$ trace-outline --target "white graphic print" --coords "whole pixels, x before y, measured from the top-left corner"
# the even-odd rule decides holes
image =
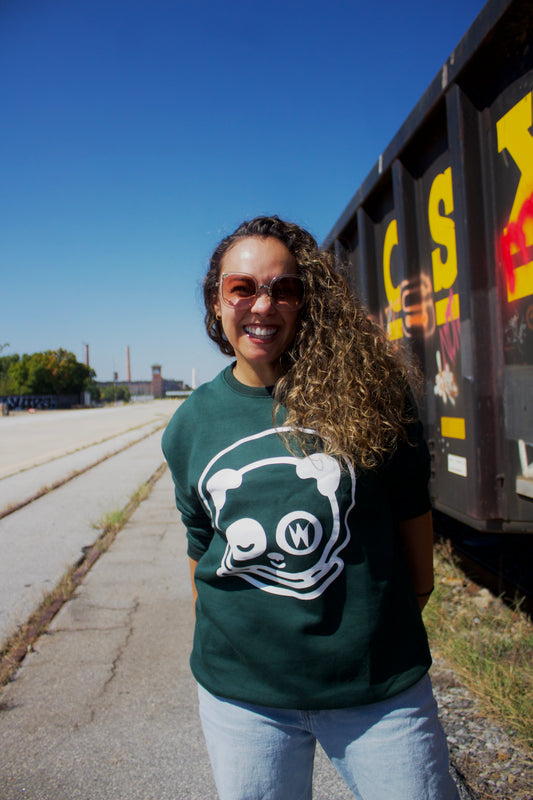
[[[240,440],[214,457],[203,472],[199,482],[199,493],[217,531],[225,537],[227,543],[217,574],[222,577],[237,576],[267,592],[304,599],[317,598],[342,572],[344,563],[339,554],[350,538],[346,520],[355,503],[355,474],[348,461],[344,470],[334,458],[319,452],[306,456],[298,457],[288,454],[277,433],[282,429],[270,429]],[[347,510],[341,520],[339,507],[339,495],[345,499],[342,505]]]

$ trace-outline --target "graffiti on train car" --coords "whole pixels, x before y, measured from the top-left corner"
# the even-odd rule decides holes
[[[504,346],[507,351],[513,350],[514,351],[520,352],[526,344],[527,334],[527,323],[521,316],[518,310],[515,310],[514,312],[507,322],[504,333]]]
[[[435,353],[437,369],[434,390],[444,403],[450,402],[454,406],[459,393],[459,388],[455,373],[460,350],[460,304],[458,291],[454,290],[458,273],[458,264],[455,225],[452,215],[454,210],[452,171],[450,166],[435,176],[430,187],[427,210],[427,224],[434,246],[431,251],[431,277],[423,271],[417,276],[402,280],[396,286],[392,278],[392,252],[399,243],[397,220],[393,218],[388,224],[383,243],[383,277],[387,304],[381,316],[381,322],[386,327],[389,337],[394,340],[421,334],[425,338],[431,338],[438,328],[440,346]]]
[[[454,299],[458,296],[453,294],[452,290],[450,287],[448,303],[445,314],[445,321],[439,330],[442,355],[449,364],[454,365],[460,349],[460,319],[455,315],[454,306]]]
[[[452,215],[454,208],[452,169],[449,167],[434,178],[430,189],[428,201],[428,218],[430,234],[436,246],[432,249],[431,256],[434,292],[441,293],[447,290],[447,295],[435,301],[436,323],[438,327],[440,348],[436,352],[437,369],[434,391],[445,403],[449,400],[453,406],[459,393],[459,385],[455,375],[456,364],[460,348],[460,312],[459,293],[453,290],[457,278],[458,267],[455,225]]]
[[[455,401],[459,393],[459,391],[455,377],[448,364],[442,364],[442,359],[441,354],[438,350],[436,355],[437,367],[437,372],[434,390],[435,394],[441,398],[445,403],[449,400],[452,405],[455,405]]]
[[[436,324],[435,309],[431,278],[422,273],[412,278],[402,280],[397,287],[393,287],[389,276],[389,284],[386,289],[394,289],[393,302],[389,302],[380,316],[380,321],[387,330],[388,336],[394,340],[404,337],[411,337],[421,330],[424,336],[429,336],[434,333]]]
[[[434,179],[431,186],[428,203],[428,219],[431,236],[436,245],[431,254],[434,291],[451,290],[457,276],[457,253],[455,229],[455,223],[451,215],[454,210],[452,175],[451,166],[443,172],[438,174]],[[450,313],[448,297],[436,302],[437,324],[441,324],[446,320]],[[459,317],[459,296],[452,294],[452,313],[455,319]],[[441,207],[445,213],[441,213]]]
[[[519,212],[516,222],[510,222],[501,237],[500,244],[505,275],[509,294],[514,295],[516,288],[516,269],[520,269],[525,266],[529,267],[533,265],[533,261],[528,263],[529,256],[527,236],[526,232],[533,223],[533,192],[524,202]],[[523,261],[522,265],[515,268],[513,256],[513,248],[518,251]],[[533,281],[530,287],[526,283],[527,294],[533,293]]]
[[[382,253],[382,271],[385,296],[380,318],[391,340],[421,337],[427,342],[426,353],[434,353],[432,376],[434,393],[441,403],[440,432],[443,443],[466,439],[466,423],[461,400],[462,375],[461,352],[461,307],[459,285],[459,272],[462,267],[457,248],[454,193],[454,176],[452,166],[445,163],[437,167],[438,171],[428,182],[426,206],[424,210],[427,237],[421,239],[429,243],[426,260],[421,253],[422,266],[418,275],[399,278],[397,273],[401,232],[396,216],[388,220],[383,238]],[[516,352],[514,358],[523,362],[529,333],[533,328],[533,305],[513,302],[533,296],[533,137],[530,132],[533,122],[533,92],[529,92],[496,122],[496,134],[498,152],[519,176],[516,188],[507,208],[504,229],[496,232],[504,284],[510,306],[505,329],[505,347]],[[451,469],[466,476],[466,460],[461,456],[461,469]],[[446,407],[454,410],[447,414]]]
[[[507,288],[507,298],[510,302],[533,294],[533,262],[529,255],[529,249],[533,244],[533,137],[530,132],[533,121],[533,92],[529,92],[504,115],[499,119],[496,125],[498,152],[508,151],[520,173],[520,177],[508,222],[500,238],[500,247]]]
[[[436,375],[434,391],[445,403],[449,400],[453,406],[459,393],[457,382],[453,371],[460,348],[460,320],[454,317],[454,295],[450,287],[448,304],[444,323],[439,330],[441,349],[436,351],[436,358],[438,370]]]
[[[383,276],[385,291],[388,303],[384,311],[385,320],[383,321],[387,330],[388,335],[391,340],[395,340],[403,337],[404,331],[401,309],[402,308],[401,297],[402,288],[401,284],[395,285],[392,279],[392,273],[391,266],[393,249],[399,245],[398,230],[397,220],[394,217],[388,225],[384,238],[383,249]]]

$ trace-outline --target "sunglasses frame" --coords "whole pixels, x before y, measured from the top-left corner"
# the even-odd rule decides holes
[[[269,284],[263,284],[259,285],[257,279],[252,275],[248,273],[239,273],[233,272],[221,274],[220,279],[217,285],[220,289],[220,294],[222,302],[227,306],[233,309],[247,305],[252,306],[260,295],[262,289],[266,291],[272,303],[277,309],[279,304],[283,308],[294,310],[300,310],[304,304],[305,294],[305,282],[300,274],[286,273],[274,277]],[[274,284],[284,278],[295,278],[302,284],[302,300],[296,305],[291,305],[287,303],[277,303],[273,295],[272,290]],[[240,298],[235,305],[224,297],[223,284],[225,279],[232,276],[247,278],[253,281],[256,288],[255,293],[248,298]]]

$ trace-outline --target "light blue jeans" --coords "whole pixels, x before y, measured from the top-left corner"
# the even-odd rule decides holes
[[[220,800],[309,800],[312,796],[312,777],[315,746],[317,740],[358,800],[458,800],[457,789],[449,773],[447,745],[438,717],[429,677],[425,676],[421,681],[393,698],[370,705],[346,709],[307,711],[284,710],[231,701],[213,695],[199,686],[200,716]]]

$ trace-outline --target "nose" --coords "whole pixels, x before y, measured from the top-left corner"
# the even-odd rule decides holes
[[[251,308],[254,310],[260,310],[267,311],[272,308],[272,299],[269,294],[267,286],[259,286]]]

